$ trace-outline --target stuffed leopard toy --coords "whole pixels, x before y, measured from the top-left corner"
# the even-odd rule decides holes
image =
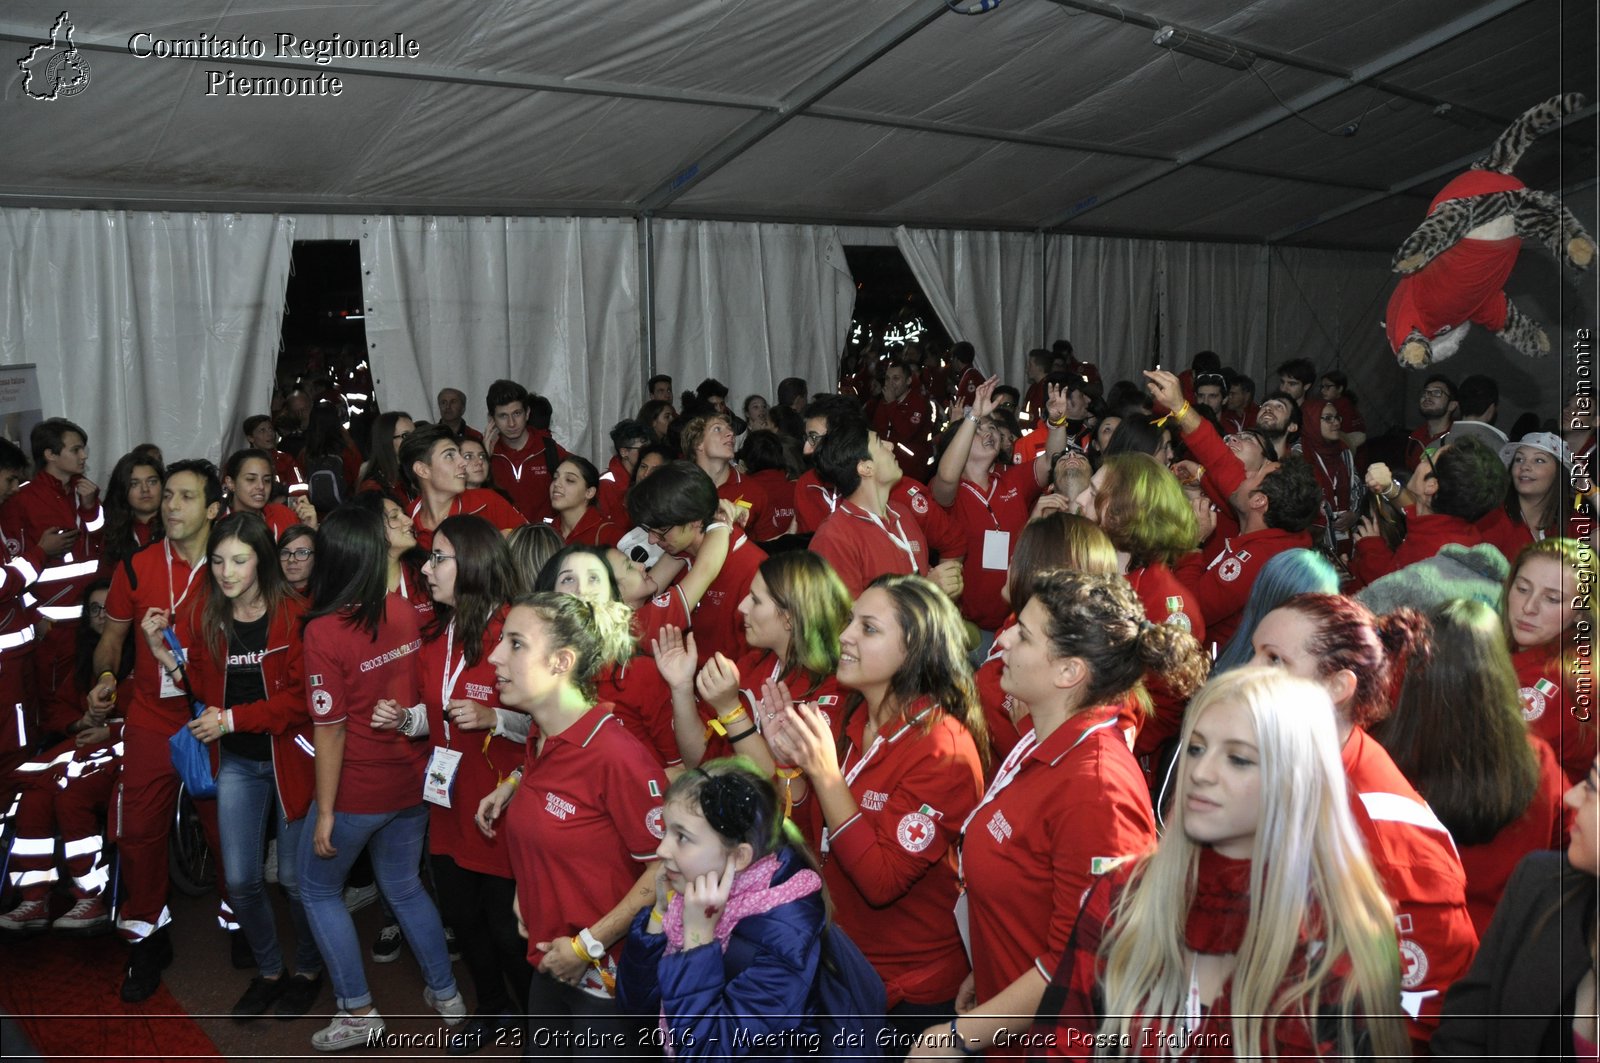
[[[1486,156],[1448,183],[1434,200],[1424,221],[1400,246],[1391,268],[1402,276],[1388,304],[1385,324],[1389,341],[1402,367],[1420,368],[1452,356],[1472,322],[1491,331],[1521,353],[1533,357],[1548,355],[1552,343],[1542,327],[1509,301],[1503,290],[1524,239],[1535,240],[1578,269],[1588,268],[1596,255],[1596,243],[1554,194],[1529,189],[1510,173],[1533,140],[1585,104],[1584,97],[1576,93],[1555,97],[1530,109],[1502,133]]]

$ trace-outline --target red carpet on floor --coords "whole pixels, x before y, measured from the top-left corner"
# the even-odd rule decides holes
[[[53,1060],[94,1060],[117,1059],[162,1060],[223,1059],[213,1042],[189,1016],[164,984],[149,1000],[137,1005],[125,1004],[119,996],[126,947],[114,937],[70,938],[47,934],[21,942],[0,942],[0,1007],[15,1018],[42,1058]]]

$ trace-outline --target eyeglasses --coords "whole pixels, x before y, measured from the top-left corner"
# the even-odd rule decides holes
[[[311,559],[314,555],[314,550],[310,548],[298,548],[281,550],[279,556],[281,561],[287,561],[291,560],[302,562]]]
[[[1320,417],[1320,421],[1324,423],[1338,423],[1342,421],[1342,417],[1336,413],[1325,414]]]
[[[106,608],[103,604],[90,602],[85,608],[86,614],[91,617],[102,615],[106,613]]]
[[[456,560],[457,555],[445,554],[436,550],[430,552],[429,557],[433,565],[437,566],[447,561],[452,561]]]
[[[804,436],[805,442],[809,443],[813,446],[819,445],[824,436],[821,432],[807,431]]]
[[[1436,398],[1443,398],[1448,397],[1449,393],[1447,390],[1441,387],[1430,387],[1424,389],[1421,393],[1423,397]]]

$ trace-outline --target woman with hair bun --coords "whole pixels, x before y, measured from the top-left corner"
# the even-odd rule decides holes
[[[594,465],[581,456],[568,455],[552,474],[549,492],[553,525],[566,544],[583,544],[607,547],[614,547],[624,530],[603,517],[595,502],[599,492],[600,474]]]
[[[1350,598],[1328,594],[1302,594],[1265,616],[1255,631],[1253,664],[1277,667],[1320,684],[1332,699],[1352,811],[1396,912],[1400,943],[1401,1004],[1410,1018],[1410,1033],[1420,1052],[1437,1023],[1443,991],[1470,966],[1477,939],[1465,899],[1466,878],[1449,832],[1367,730],[1390,712],[1393,679],[1426,638],[1426,620],[1406,607],[1379,618]]]
[[[862,593],[841,636],[837,681],[852,690],[836,730],[818,707],[803,703],[779,711],[768,739],[774,756],[801,769],[813,795],[811,813],[838,922],[860,946],[886,984],[890,1024],[908,1037],[954,1017],[955,999],[970,968],[953,910],[958,893],[954,845],[960,826],[982,795],[986,733],[964,653],[963,623],[953,603],[931,582],[919,576],[880,576]]]
[[[1184,722],[1173,819],[1157,850],[1097,881],[1085,899],[1073,939],[1042,1002],[1029,1055],[1082,1059],[1116,1055],[1158,1058],[1205,1056],[1246,1059],[1405,1058],[1410,1048],[1394,1007],[1398,979],[1394,916],[1350,813],[1333,712],[1326,692],[1316,684],[1262,668],[1247,668],[1212,681],[1193,702]]]
[[[595,680],[607,660],[592,605],[576,595],[542,592],[516,598],[506,617],[501,640],[490,656],[502,704],[528,712],[538,733],[528,744],[524,766],[479,803],[478,828],[492,838],[501,811],[517,887],[514,909],[528,943],[527,960],[535,969],[527,1003],[529,1044],[556,1046],[545,1058],[566,1058],[560,1047],[635,1043],[636,1030],[618,1014],[614,998],[617,957],[634,916],[655,898],[657,868],[655,850],[664,835],[662,801],[667,781],[649,751],[596,696]]]
[[[1081,901],[1106,861],[1142,854],[1156,842],[1155,825],[1143,776],[1118,726],[1120,708],[1146,672],[1160,671],[1177,697],[1188,697],[1205,678],[1208,661],[1193,637],[1173,626],[1150,624],[1133,590],[1118,576],[1055,571],[1037,578],[1015,624],[1002,635],[1003,687],[1027,707],[1032,724],[1001,766],[982,801],[964,820],[958,849],[973,966],[949,1029],[929,1028],[925,1042],[948,1034],[968,1049],[1006,1048],[1011,1017],[1036,1011],[1047,981],[1069,943]]]
[[[1484,932],[1516,864],[1527,852],[1564,846],[1568,820],[1563,808],[1565,776],[1548,742],[1529,731],[1520,711],[1514,674],[1495,611],[1483,602],[1452,599],[1429,612],[1429,644],[1411,656],[1393,713],[1371,732],[1450,831],[1466,870],[1468,906],[1479,934]]]

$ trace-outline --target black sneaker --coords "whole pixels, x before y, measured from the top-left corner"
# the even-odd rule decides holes
[[[287,1020],[301,1017],[309,1011],[321,993],[323,979],[320,973],[314,976],[297,974],[287,978],[278,998],[275,1012],[278,1018]]]
[[[371,950],[371,957],[375,963],[388,963],[399,959],[404,939],[402,930],[397,922],[391,922],[383,927]]]
[[[142,1002],[152,997],[161,984],[161,972],[172,963],[173,955],[169,934],[163,927],[132,946],[120,994],[122,1000],[129,1003]]]
[[[271,980],[259,976],[252,979],[247,989],[232,1009],[232,1016],[237,1020],[244,1020],[260,1016],[280,998],[285,989],[285,978],[281,976]]]
[[[234,930],[229,932],[230,944],[230,954],[232,966],[239,970],[249,970],[257,967],[253,951],[245,935],[242,930]]]

